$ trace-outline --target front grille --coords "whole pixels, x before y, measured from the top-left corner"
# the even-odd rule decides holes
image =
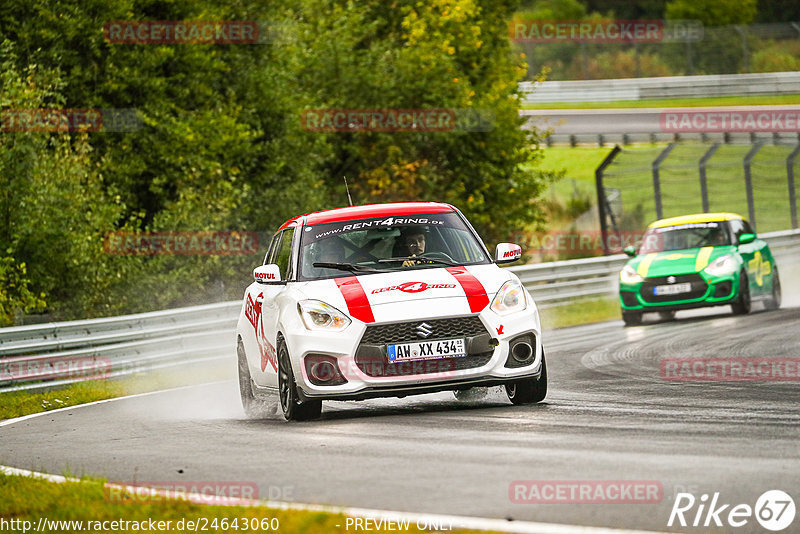
[[[469,316],[456,318],[440,319],[418,320],[407,322],[377,325],[368,325],[361,343],[372,344],[399,343],[426,340],[417,334],[416,328],[423,323],[429,326],[433,333],[428,339],[442,339],[474,336],[488,333],[478,316]]]
[[[356,352],[355,361],[360,370],[371,377],[391,377],[450,372],[465,369],[480,367],[490,361],[494,351],[490,343],[491,336],[477,316],[455,318],[418,320],[400,323],[377,325],[369,325]],[[386,344],[456,338],[466,338],[466,356],[454,358],[445,358],[388,363]],[[423,324],[433,333],[427,338],[420,337],[416,328]]]
[[[672,295],[653,295],[653,287],[661,285],[672,285],[667,280],[668,276],[648,278],[642,283],[640,291],[641,296],[644,301],[650,303],[658,303],[696,299],[703,297],[707,291],[708,286],[705,280],[696,272],[691,274],[675,275],[673,284],[686,283],[691,283],[691,291]]]
[[[425,374],[453,372],[459,370],[479,367],[488,363],[491,359],[493,351],[456,358],[447,358],[427,360],[405,361],[394,363],[388,363],[386,357],[365,355],[356,355],[356,363],[360,370],[371,377],[393,377]]]

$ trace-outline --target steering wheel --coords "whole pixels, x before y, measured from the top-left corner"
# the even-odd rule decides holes
[[[423,258],[429,257],[434,258],[443,259],[451,263],[457,263],[449,255],[443,252],[435,251],[427,252],[418,255],[418,257]]]

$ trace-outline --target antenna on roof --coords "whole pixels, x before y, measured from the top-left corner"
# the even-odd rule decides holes
[[[352,208],[353,204],[352,199],[350,195],[349,188],[347,183],[346,176],[343,175],[345,185],[349,202],[349,204]]]

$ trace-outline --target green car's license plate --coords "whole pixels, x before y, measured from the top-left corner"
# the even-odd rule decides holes
[[[680,284],[664,285],[658,286],[654,286],[653,291],[654,295],[660,296],[665,295],[672,295],[690,292],[691,290],[691,283],[682,283]]]

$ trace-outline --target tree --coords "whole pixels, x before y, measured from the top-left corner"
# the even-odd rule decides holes
[[[757,8],[757,0],[670,0],[666,7],[666,18],[670,20],[698,20],[706,26],[721,26],[739,24],[750,24],[756,16]]]
[[[522,129],[516,83],[524,77],[525,63],[511,53],[507,32],[513,6],[504,2],[460,0],[442,0],[424,3],[407,1],[388,4],[380,0],[355,3],[338,0],[308,0],[297,10],[293,52],[299,54],[297,62],[305,67],[297,83],[308,90],[308,108],[343,109],[435,109],[472,110],[492,119],[493,125],[488,131],[348,132],[318,133],[330,148],[331,157],[326,160],[324,174],[340,203],[345,199],[341,178],[347,176],[358,202],[429,200],[450,202],[462,209],[490,241],[507,239],[513,230],[542,219],[536,201],[544,179],[541,173],[524,169],[539,158],[537,131]]]

